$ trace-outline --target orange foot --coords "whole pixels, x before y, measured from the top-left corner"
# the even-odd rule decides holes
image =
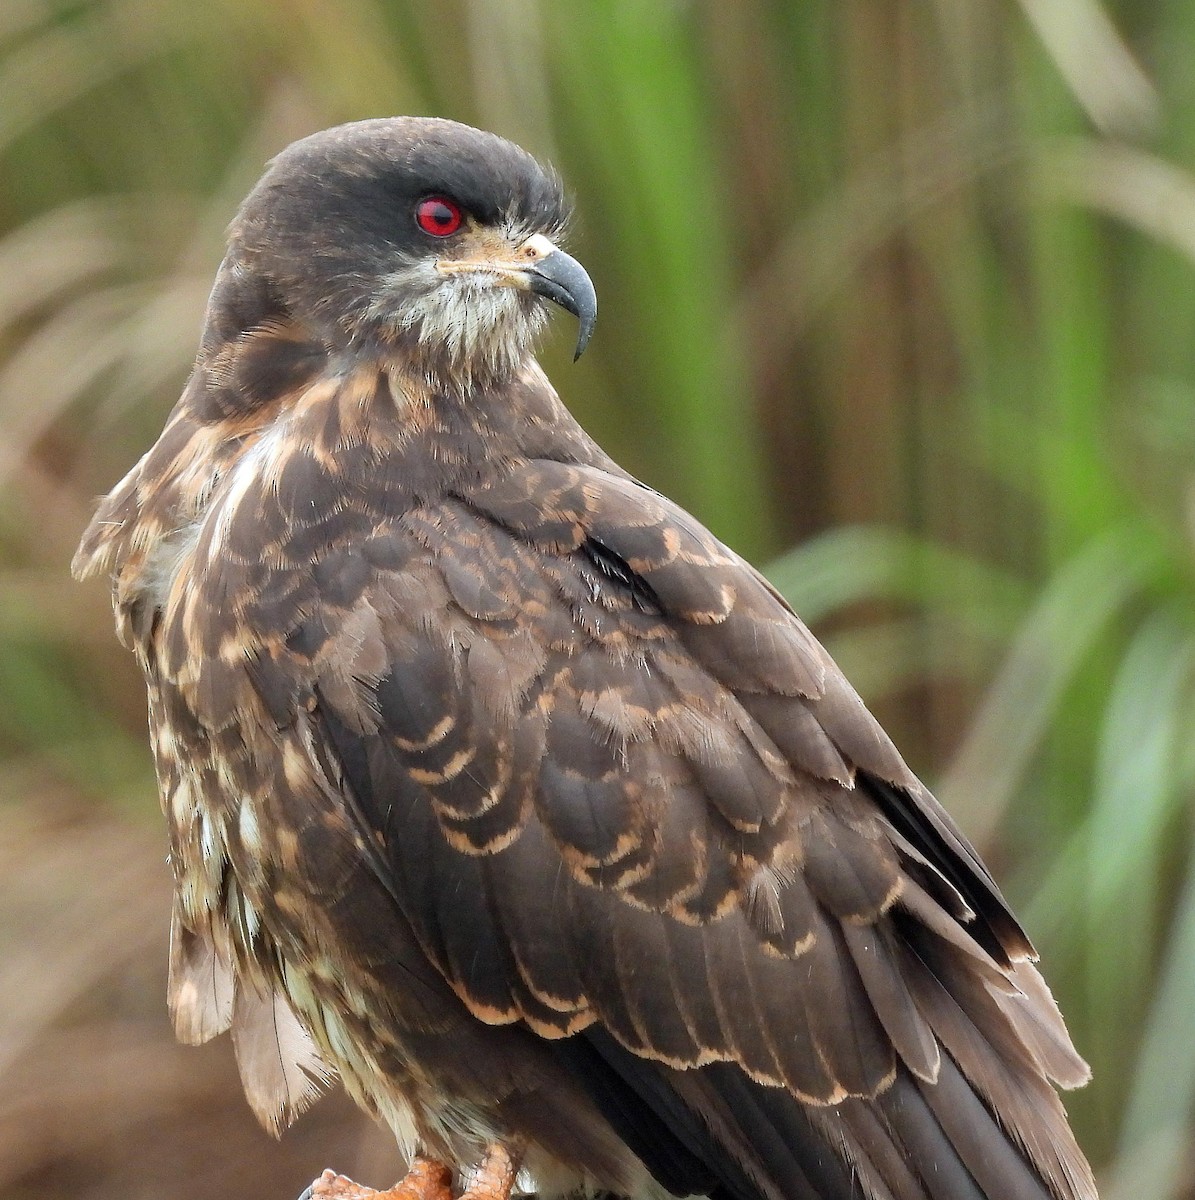
[[[328,1168],[303,1194],[299,1200],[400,1200],[452,1200],[452,1174],[449,1168],[439,1161],[418,1156],[412,1160],[407,1175],[389,1190],[380,1191],[360,1185]]]
[[[328,1169],[300,1196],[299,1200],[453,1200],[451,1169],[438,1160],[417,1156],[413,1160],[406,1176],[390,1189],[379,1191],[361,1185]],[[502,1144],[494,1143],[489,1146],[482,1162],[472,1174],[468,1186],[460,1193],[459,1200],[509,1200],[518,1170],[518,1157]]]

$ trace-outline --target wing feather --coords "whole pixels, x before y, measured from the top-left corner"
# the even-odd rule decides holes
[[[885,924],[860,925],[847,922],[842,925],[842,937],[868,995],[869,1001],[899,1057],[914,1075],[929,1082],[937,1078],[940,1061],[940,1048],[932,1028],[918,1006],[901,969],[892,929]]]

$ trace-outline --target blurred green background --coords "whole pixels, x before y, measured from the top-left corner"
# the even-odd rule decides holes
[[[198,1050],[174,1046],[163,1007],[168,881],[135,664],[114,642],[104,586],[73,586],[66,567],[93,503],[152,441],[188,370],[226,222],[272,152],[316,128],[373,114],[437,113],[495,129],[556,163],[579,202],[573,248],[595,278],[603,311],[593,348],[572,367],[570,329],[554,328],[544,357],[567,402],[615,456],[763,565],[822,636],[909,757],[988,855],[1032,933],[1096,1082],[1067,1101],[1109,1200],[1194,1196],[1191,1123],[1195,1086],[1195,871],[1191,859],[1195,643],[1195,8],[1188,0],[414,0],[0,0],[0,1079],[0,1192],[13,1198],[292,1197],[326,1164],[381,1186],[397,1169],[391,1149],[337,1097],[322,1103],[278,1145],[256,1130],[238,1090],[226,1040]]]

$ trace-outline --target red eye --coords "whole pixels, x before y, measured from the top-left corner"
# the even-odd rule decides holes
[[[416,208],[416,218],[421,230],[435,237],[446,237],[456,232],[463,224],[463,217],[460,207],[452,200],[443,196],[431,196],[420,201]]]

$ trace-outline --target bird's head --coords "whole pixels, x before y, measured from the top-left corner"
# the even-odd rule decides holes
[[[514,371],[530,350],[551,301],[579,317],[578,357],[588,341],[596,318],[596,295],[585,269],[556,245],[568,218],[568,208],[559,179],[519,147],[495,135],[439,118],[397,118],[363,121],[318,133],[295,143],[279,154],[243,205],[230,231],[230,264],[260,276],[283,312],[316,328],[328,342],[400,350],[430,374],[466,378]]]

